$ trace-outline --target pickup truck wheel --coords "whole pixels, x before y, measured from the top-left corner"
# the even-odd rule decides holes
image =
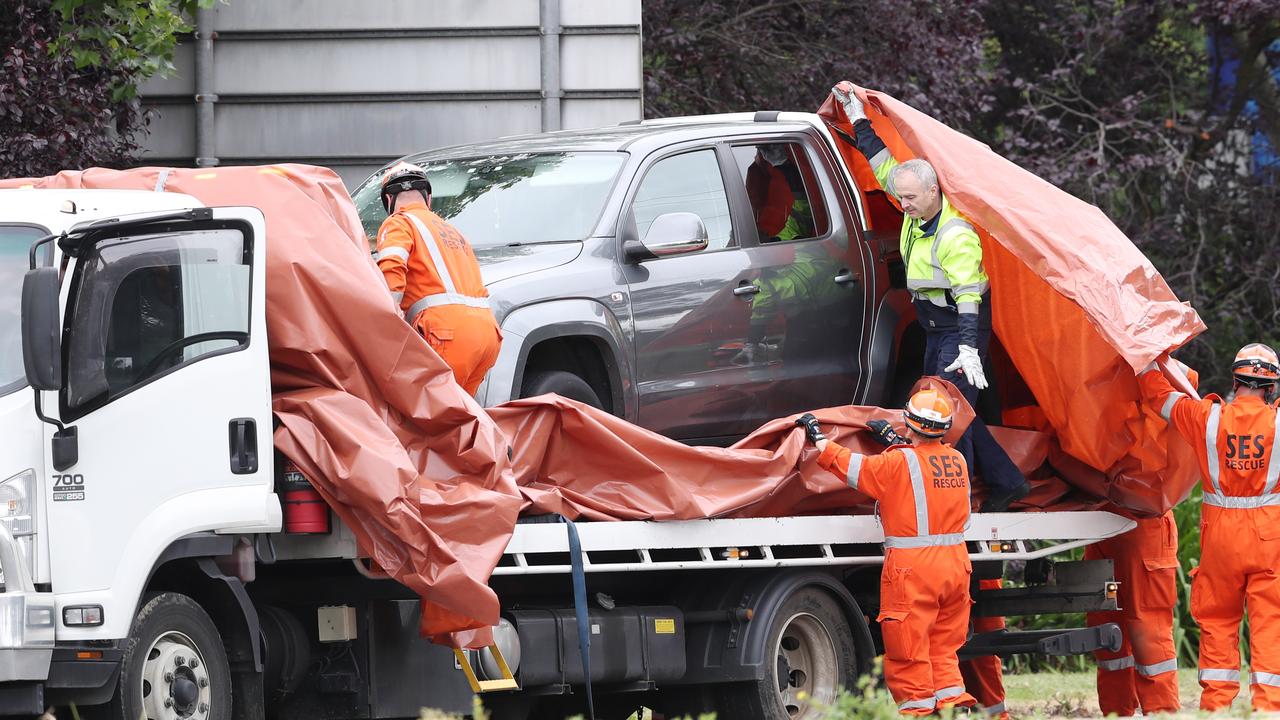
[[[230,720],[232,715],[231,698],[231,680],[226,653],[216,626],[204,610],[189,597],[175,593],[162,593],[149,597],[135,619],[128,648],[124,656],[117,691],[109,707],[109,716],[114,720]]]
[[[832,705],[841,689],[854,687],[857,679],[856,652],[852,631],[838,602],[828,593],[812,587],[796,590],[779,608],[772,621],[766,647],[766,676],[758,682],[725,686],[720,705],[723,716],[755,720],[814,720],[825,716],[825,707]]]
[[[530,397],[550,393],[554,393],[566,398],[578,401],[598,409],[604,409],[604,406],[596,392],[583,378],[568,371],[555,370],[551,371],[540,371],[532,373],[524,380],[522,397]]]

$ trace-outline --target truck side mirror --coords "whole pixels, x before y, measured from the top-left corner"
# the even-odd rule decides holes
[[[708,247],[708,233],[702,220],[698,215],[688,212],[674,212],[661,215],[654,219],[641,241],[629,241],[624,244],[624,251],[627,260],[633,262],[701,251]]]
[[[24,366],[28,383],[37,391],[55,391],[60,389],[62,384],[62,372],[60,338],[58,317],[59,271],[53,267],[39,267],[28,271],[24,276],[21,301],[22,344]]]

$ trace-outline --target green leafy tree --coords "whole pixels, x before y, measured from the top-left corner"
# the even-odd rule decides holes
[[[211,7],[215,0],[52,0],[51,7],[59,20],[59,36],[49,45],[52,53],[69,53],[77,69],[92,67],[110,68],[120,76],[112,88],[113,100],[120,101],[136,96],[138,83],[152,76],[172,72],[174,52],[179,35],[193,30],[188,20],[199,7]]]
[[[185,18],[196,8],[211,6],[211,0],[0,0],[0,105],[0,173],[11,177],[36,176],[92,166],[116,167],[128,164],[139,150],[137,139],[146,128],[147,119],[137,98],[137,87],[150,76],[170,70],[178,35],[191,29]]]

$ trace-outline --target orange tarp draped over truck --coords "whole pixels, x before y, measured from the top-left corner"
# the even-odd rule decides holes
[[[687,447],[588,407],[552,396],[514,401],[486,412],[454,382],[451,371],[395,308],[370,255],[354,206],[337,175],[326,169],[301,165],[199,169],[87,170],[35,180],[0,181],[0,187],[156,189],[189,194],[208,206],[252,205],[264,213],[267,229],[267,315],[277,447],[298,465],[357,537],[360,551],[382,570],[421,595],[423,633],[441,642],[472,647],[487,643],[500,606],[487,582],[522,512],[555,512],[588,519],[684,519],[872,511],[867,500],[816,465],[817,454],[787,418],[773,421],[729,449]],[[1099,506],[1105,497],[1136,513],[1158,514],[1180,496],[1191,479],[1167,470],[1160,420],[1138,412],[1131,366],[1183,342],[1200,327],[1193,313],[1179,306],[1144,259],[1115,230],[1089,238],[1005,235],[1022,227],[983,202],[997,196],[951,191],[957,205],[1001,238],[984,235],[994,289],[997,333],[1041,404],[1024,417],[1047,419],[1029,430],[991,429],[1036,487],[1026,506],[1064,510]],[[948,191],[960,175],[937,145],[942,137],[959,137],[975,156],[986,150],[881,95],[875,101],[894,110],[876,120],[902,129],[885,138],[896,151],[914,142],[939,165]],[[875,452],[864,424],[875,417],[899,421],[900,411],[846,406],[815,411],[830,436],[856,450]],[[962,397],[943,381],[922,379],[950,393],[960,411],[953,436],[973,417]],[[1075,252],[1100,253],[1109,248],[1106,264],[1073,261]],[[1063,194],[1047,197],[1089,210],[1095,225],[1106,223],[1097,211]],[[1154,302],[1142,323],[1129,303]],[[979,174],[962,176],[977,189],[992,181]],[[1046,222],[1059,214],[1048,207],[1032,208]],[[1051,250],[1068,241],[1080,244],[1075,250]],[[859,173],[856,156],[844,155]]]
[[[516,401],[487,412],[457,385],[448,366],[402,318],[372,260],[355,209],[338,177],[327,169],[301,165],[188,170],[151,168],[65,172],[41,180],[0,180],[0,187],[155,189],[189,194],[207,206],[253,205],[264,213],[267,229],[267,315],[277,448],[299,465],[333,509],[355,532],[362,555],[422,597],[422,633],[441,643],[472,646],[486,645],[500,606],[487,581],[510,538],[519,512],[554,512],[589,519],[688,519],[782,515],[803,512],[869,512],[866,499],[817,466],[817,453],[788,419],[771,422],[733,448],[692,448],[630,424],[604,412],[553,396]],[[831,436],[867,453],[879,449],[862,430],[873,417],[898,420],[901,412],[845,406],[816,412]],[[959,409],[955,437],[973,416],[961,395],[943,381],[925,379],[950,393]]]
[[[1159,515],[1185,497],[1198,478],[1190,448],[1157,417],[1141,408],[1135,373],[1163,353],[1178,348],[1206,328],[1194,310],[1176,298],[1161,276],[1129,239],[1098,209],[999,156],[987,146],[884,94],[843,83],[862,99],[874,128],[898,161],[920,156],[935,166],[943,193],[979,228],[990,285],[995,334],[1034,397],[1036,407],[1006,408],[1006,418],[1053,433],[1062,451],[1103,475],[1085,484],[1089,490],[1137,513]],[[880,190],[867,160],[848,142],[839,140],[841,155],[864,193]],[[853,138],[853,129],[834,97],[829,96],[818,112],[840,137]]]

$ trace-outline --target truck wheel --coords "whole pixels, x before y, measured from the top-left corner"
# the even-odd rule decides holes
[[[586,404],[598,409],[604,409],[603,404],[595,391],[583,378],[568,371],[554,370],[552,371],[540,371],[532,373],[524,380],[522,397],[532,397],[543,394],[552,393]]]
[[[230,672],[225,650],[216,626],[204,610],[186,595],[165,592],[149,597],[135,619],[130,638],[131,642],[123,658],[119,684],[109,708],[109,716],[114,720],[228,720],[232,717]]]
[[[814,719],[826,716],[824,706],[830,706],[841,689],[854,687],[857,679],[856,652],[852,631],[838,602],[827,592],[807,586],[795,592],[784,602],[773,617],[766,647],[767,672],[765,678],[754,683],[725,686],[720,705],[722,716],[754,720],[783,720]]]

